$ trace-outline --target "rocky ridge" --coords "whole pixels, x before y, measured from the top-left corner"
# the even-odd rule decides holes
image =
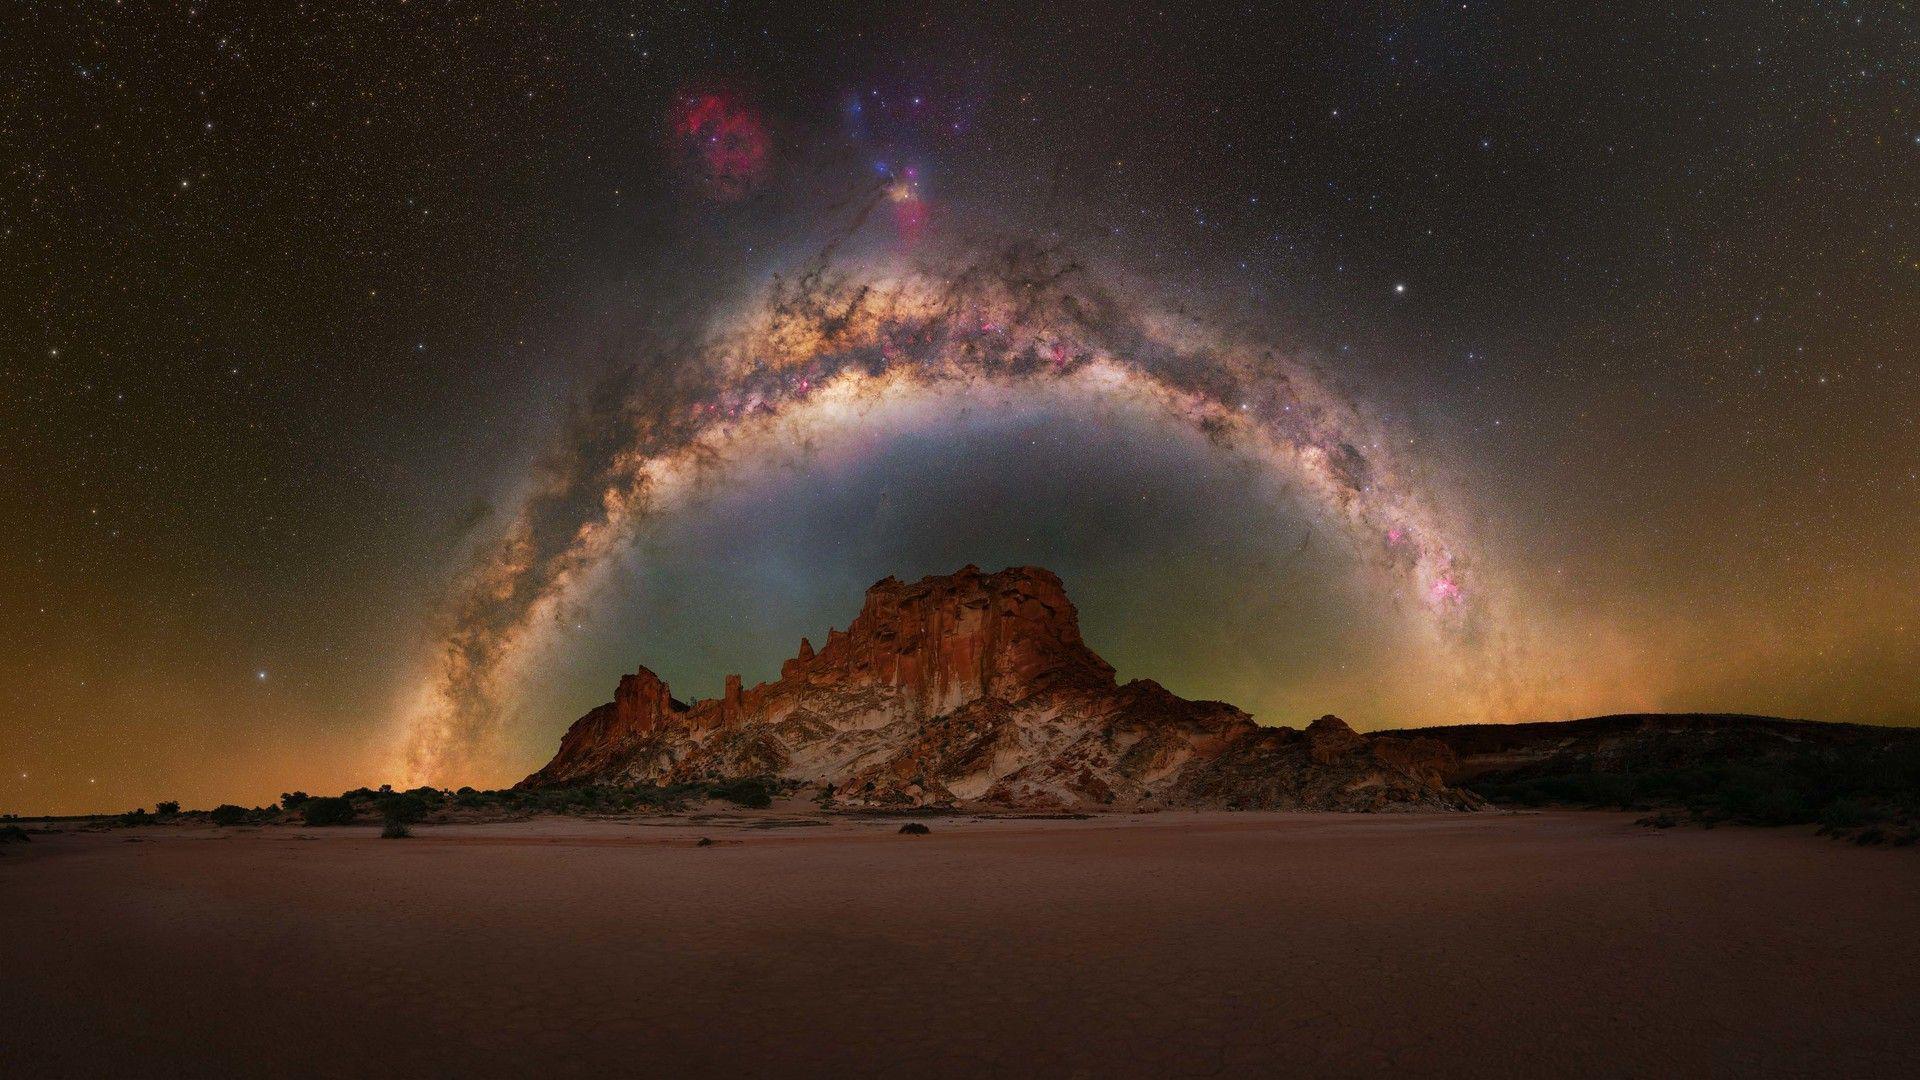
[[[1133,809],[1163,807],[1359,810],[1471,809],[1483,803],[1450,784],[1454,753],[1438,740],[1361,734],[1331,715],[1302,730],[1261,726],[1229,703],[1181,699],[1150,679],[1118,684],[1112,668],[1082,642],[1075,609],[1058,577],[1043,568],[1017,567],[990,574],[972,567],[908,584],[889,577],[869,589],[860,613],[845,631],[831,630],[818,651],[805,638],[776,681],[746,688],[734,674],[720,697],[684,704],[646,667],[622,677],[614,700],[587,713],[567,731],[554,758],[520,786],[677,783],[772,775],[820,786],[840,806],[984,805],[1036,809]]]

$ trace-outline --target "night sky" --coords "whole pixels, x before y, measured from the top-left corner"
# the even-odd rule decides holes
[[[1090,643],[1121,670],[1294,727],[1328,711],[1368,728],[1662,708],[1920,724],[1920,13],[1909,4],[1307,5],[1206,15],[1068,4],[907,8],[581,5],[568,15],[481,4],[25,4],[10,18],[0,146],[0,810],[36,813],[241,801],[385,782],[503,784],[540,765],[567,724],[644,661],[686,698],[715,695],[726,672],[771,679],[801,637],[846,624],[875,579],[1036,562],[1064,576]]]

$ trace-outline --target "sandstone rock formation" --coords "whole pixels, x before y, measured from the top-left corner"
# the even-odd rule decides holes
[[[890,577],[869,589],[862,610],[845,631],[831,630],[817,653],[805,638],[777,681],[743,689],[738,676],[728,676],[723,697],[683,704],[645,667],[622,678],[614,701],[590,712],[568,729],[554,758],[522,786],[691,782],[773,774],[823,786],[838,805],[881,806],[984,804],[1053,809],[1199,807],[1377,810],[1474,808],[1478,797],[1449,786],[1452,752],[1435,740],[1360,735],[1332,715],[1316,720],[1306,731],[1262,726],[1228,703],[1184,700],[1147,679],[1117,685],[1112,667],[1083,644],[1075,610],[1057,576],[1043,569],[1020,566],[989,575],[973,566],[908,585]]]

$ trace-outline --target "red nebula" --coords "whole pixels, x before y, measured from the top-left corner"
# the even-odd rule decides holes
[[[764,173],[770,150],[770,139],[765,122],[758,113],[729,94],[721,92],[687,94],[678,98],[668,117],[674,152],[684,168],[695,174],[714,197],[723,200],[738,199],[757,186]]]

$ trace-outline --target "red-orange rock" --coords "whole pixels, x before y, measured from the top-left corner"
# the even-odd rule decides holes
[[[623,729],[638,733],[658,727],[673,711],[672,702],[667,685],[654,673],[643,666],[633,674],[622,676],[616,695],[617,721]]]
[[[1356,732],[1340,718],[1329,714],[1318,718],[1309,725],[1305,733],[1310,757],[1318,764],[1331,764],[1342,756],[1366,744],[1367,739]]]
[[[1374,742],[1329,715],[1302,732],[1260,726],[1230,704],[1184,700],[1148,680],[1116,685],[1113,669],[1082,642],[1075,609],[1058,577],[1044,569],[1020,566],[989,575],[972,566],[909,584],[888,577],[869,589],[859,615],[816,653],[806,638],[773,683],[744,688],[738,675],[727,676],[723,696],[681,707],[646,668],[623,678],[615,702],[587,714],[567,732],[554,759],[522,784],[657,783],[774,773],[832,788],[839,801],[879,805],[981,802],[1044,807],[1208,805],[1363,809],[1476,806],[1476,798],[1445,786],[1434,746],[1390,745],[1371,754],[1357,752]]]

